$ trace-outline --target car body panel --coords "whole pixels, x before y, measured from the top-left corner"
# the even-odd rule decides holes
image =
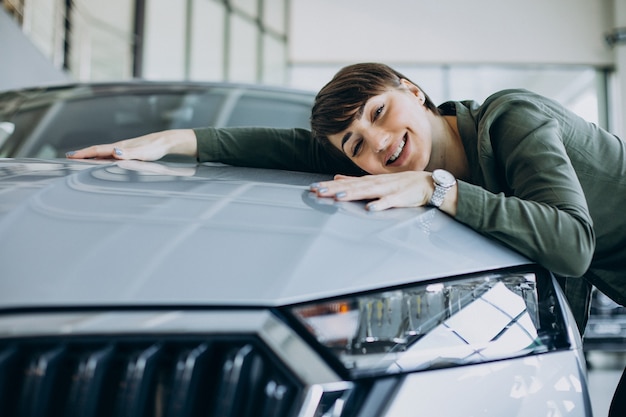
[[[468,415],[468,410],[480,410],[480,415],[491,416],[576,416],[591,415],[591,407],[588,396],[582,395],[586,390],[586,378],[577,359],[567,352],[557,352],[549,354],[476,365],[407,375],[390,406],[383,415],[387,417],[399,417],[420,415],[431,416],[453,416]],[[580,370],[564,376],[562,369]]]
[[[276,306],[444,277],[528,263],[527,259],[479,235],[433,208],[400,209],[370,214],[361,203],[339,203],[318,199],[308,192],[308,184],[325,176],[220,166],[192,166],[151,163],[119,163],[95,164],[65,161],[32,161],[6,160],[1,163],[3,201],[0,216],[0,234],[4,235],[0,257],[5,277],[0,294],[0,306],[7,308],[48,306],[161,304],[172,305],[251,305]]]

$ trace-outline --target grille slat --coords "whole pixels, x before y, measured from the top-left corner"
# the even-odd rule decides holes
[[[104,387],[106,373],[114,353],[114,347],[110,345],[93,351],[88,351],[80,357],[76,373],[69,393],[68,400],[67,415],[70,417],[96,417],[99,405],[98,400]]]
[[[64,346],[56,346],[50,349],[40,352],[32,357],[25,371],[22,393],[20,397],[19,412],[21,416],[42,417],[49,415],[58,415],[59,411],[59,399],[58,392],[66,385],[62,377],[62,361],[65,356],[66,350]]]
[[[0,416],[14,416],[127,417],[162,416],[171,417],[220,416],[290,417],[296,409],[295,401],[303,389],[301,385],[255,336],[185,336],[175,337],[149,336],[138,338],[120,336],[110,337],[80,336],[68,338],[29,338],[0,342]]]
[[[117,404],[117,411],[116,415],[122,417],[143,416],[146,411],[146,407],[151,403],[149,396],[154,394],[154,379],[156,371],[157,361],[161,352],[161,347],[158,345],[152,345],[147,348],[137,353],[128,361],[124,378],[122,384],[122,389]]]
[[[220,385],[222,389],[219,399],[216,415],[220,416],[229,417],[247,416],[248,415],[245,411],[246,403],[255,402],[247,397],[250,389],[250,384],[254,384],[256,375],[259,366],[257,358],[253,351],[251,346],[245,345],[239,349],[235,349],[229,353],[228,358],[224,363],[222,371],[222,381]],[[241,376],[246,374],[247,378]]]
[[[19,384],[15,381],[19,381],[18,372],[20,359],[18,354],[18,350],[16,346],[8,346],[1,350],[0,351],[0,415],[4,416],[14,415],[14,408],[16,405],[13,399],[16,398],[19,392]]]
[[[170,406],[167,415],[169,417],[186,417],[194,415],[194,410],[197,410],[202,404],[198,397],[205,395],[205,391],[200,389],[201,381],[206,388],[210,382],[208,372],[208,368],[212,351],[211,345],[204,343],[191,350],[182,352],[177,361],[173,386],[171,395]],[[208,415],[208,404],[200,414],[204,415]]]

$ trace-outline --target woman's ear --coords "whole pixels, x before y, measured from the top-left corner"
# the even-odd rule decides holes
[[[415,95],[422,104],[425,102],[425,96],[423,92],[414,84],[408,80],[406,79],[401,79],[400,82],[414,95]]]

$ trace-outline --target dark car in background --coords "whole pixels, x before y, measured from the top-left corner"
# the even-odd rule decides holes
[[[310,92],[251,85],[218,83],[150,82],[139,81],[122,83],[82,84],[26,89],[0,93],[0,157],[63,158],[66,152],[101,143],[108,143],[161,130],[210,126],[246,126],[295,127],[309,128],[310,111],[315,95]]]
[[[600,291],[594,288],[592,294],[589,319],[584,336],[584,346],[586,351],[626,352],[626,308],[618,304]]]

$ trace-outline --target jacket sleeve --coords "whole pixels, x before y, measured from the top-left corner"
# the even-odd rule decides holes
[[[584,274],[590,265],[595,248],[595,239],[592,221],[583,190],[565,148],[557,121],[543,112],[538,104],[522,100],[501,105],[481,120],[478,130],[482,168],[486,177],[490,176],[500,186],[492,186],[490,190],[459,181],[457,219],[482,233],[501,241],[559,275],[576,277]]]
[[[198,148],[198,161],[203,162],[218,162],[234,165],[261,168],[267,168],[333,174],[362,175],[365,173],[345,156],[328,144],[324,144],[312,137],[311,132],[305,129],[283,129],[252,127],[213,128],[209,127],[194,129],[196,135]]]

